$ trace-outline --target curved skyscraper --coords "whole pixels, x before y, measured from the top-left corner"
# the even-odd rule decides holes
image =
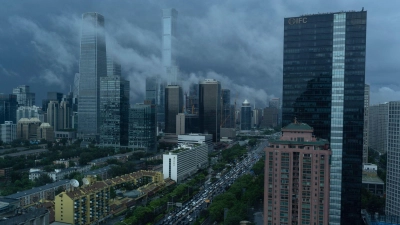
[[[104,26],[104,17],[97,13],[91,12],[82,14],[81,42],[79,71],[80,77],[79,82],[78,115],[78,134],[84,138],[93,138],[98,137],[100,124],[100,77],[105,77],[107,73],[106,48]]]

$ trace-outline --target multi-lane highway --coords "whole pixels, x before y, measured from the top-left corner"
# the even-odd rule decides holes
[[[261,158],[261,154],[263,150],[268,143],[266,140],[257,146],[254,151],[249,152],[245,158],[241,161],[237,162],[235,166],[230,169],[230,171],[223,175],[216,181],[208,185],[191,199],[185,203],[180,207],[175,209],[167,215],[160,221],[156,224],[164,225],[165,224],[191,224],[198,218],[200,213],[202,209],[206,208],[215,196],[225,192],[225,188],[230,187],[237,178],[246,173],[250,170],[257,161]]]

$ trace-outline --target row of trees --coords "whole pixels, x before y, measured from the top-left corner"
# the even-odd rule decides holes
[[[212,203],[209,208],[210,219],[219,223],[223,222],[228,225],[232,224],[239,224],[243,220],[251,220],[250,216],[252,211],[255,207],[261,203],[263,196],[264,188],[263,190],[264,180],[264,160],[261,160],[255,164],[252,169],[255,175],[245,175],[237,179],[235,183],[224,193],[215,197]],[[228,211],[226,219],[224,221],[224,212],[226,208]]]

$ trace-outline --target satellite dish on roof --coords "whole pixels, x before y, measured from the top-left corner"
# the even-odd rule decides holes
[[[70,182],[71,186],[75,187],[79,187],[79,182],[75,179],[74,179],[70,180]]]
[[[82,181],[84,185],[89,185],[90,183],[90,182],[87,178],[83,178]]]

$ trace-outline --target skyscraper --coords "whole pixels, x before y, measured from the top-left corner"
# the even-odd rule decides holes
[[[368,131],[369,133],[369,112],[370,92],[370,86],[366,84],[365,83],[364,98],[364,118],[363,137],[363,163],[368,163],[368,152],[369,140],[369,136]]]
[[[147,104],[137,103],[130,109],[129,114],[129,147],[137,150],[140,149],[150,152],[155,152],[157,149],[157,123],[156,125],[157,106],[154,104]]]
[[[369,133],[368,131],[369,139],[369,144],[368,142],[369,147],[376,151],[382,154],[386,153],[387,149],[388,136],[388,132],[389,108],[389,103],[381,103],[383,104],[373,105],[369,107]]]
[[[400,135],[398,131],[399,127],[400,115],[400,101],[394,102],[388,102],[388,124],[387,128],[388,132],[387,145],[387,165],[386,188],[386,205],[385,210],[386,216],[400,216],[400,197],[399,193],[400,187],[400,160],[399,155]]]
[[[329,178],[330,168],[329,161],[331,153],[329,149],[329,144],[327,140],[316,138],[313,135],[313,128],[306,124],[295,121],[282,129],[282,137],[278,140],[271,140],[268,147],[266,149],[264,191],[264,225],[277,224],[320,224],[327,225],[329,220]]]
[[[78,131],[79,135],[85,138],[94,138],[98,137],[100,125],[100,77],[105,77],[107,74],[106,49],[104,26],[104,17],[100,14],[91,12],[82,14],[81,46],[79,72],[80,76],[79,83],[78,112]]]
[[[158,104],[159,102],[159,78],[155,76],[151,77],[147,77],[145,82],[146,87],[145,98],[146,100],[151,101],[152,104]]]
[[[330,224],[360,224],[362,173],[363,132],[365,69],[366,27],[367,11],[356,12],[344,12],[306,15],[284,19],[284,49],[283,72],[283,105],[282,109],[283,117],[283,126],[287,125],[295,118],[312,126],[319,137],[330,140],[332,152],[332,162],[330,188]]]
[[[14,123],[18,122],[16,120],[17,104],[18,106],[17,100],[17,96],[12,94],[0,94],[0,124],[4,124],[6,120],[7,121],[11,121]]]
[[[179,70],[176,61],[176,22],[178,14],[177,10],[172,8],[170,9],[163,9],[162,28],[162,63],[164,67],[165,77],[169,84],[177,84]]]
[[[13,94],[17,96],[17,101],[19,106],[31,106],[35,105],[35,93],[31,93],[30,91],[30,87],[27,85],[21,85],[16,88],[13,89]]]
[[[222,100],[222,123],[221,128],[233,128],[232,122],[233,120],[231,117],[231,103],[230,105],[231,99],[231,94],[229,89],[223,89],[221,90]]]
[[[199,83],[199,125],[201,133],[208,133],[213,135],[213,142],[218,142],[220,138],[221,110],[221,85],[219,81],[212,79],[206,79]]]
[[[176,132],[176,117],[178,113],[182,113],[183,107],[183,94],[182,89],[180,86],[176,85],[168,85],[165,89],[165,133],[171,133],[175,134]]]
[[[252,117],[252,111],[250,103],[246,100],[242,103],[241,110],[241,114],[240,112],[241,118],[241,122],[240,120],[241,127],[241,131],[250,131],[252,127],[251,119]]]
[[[187,113],[192,114],[198,114],[199,104],[199,87],[198,83],[194,84],[191,84],[189,87],[189,92],[187,96],[186,97],[186,109]]]
[[[113,147],[128,146],[129,118],[129,97],[130,83],[121,77],[121,66],[112,59],[108,57],[107,70],[108,72],[106,77],[101,77],[100,80],[100,146],[106,146]]]

